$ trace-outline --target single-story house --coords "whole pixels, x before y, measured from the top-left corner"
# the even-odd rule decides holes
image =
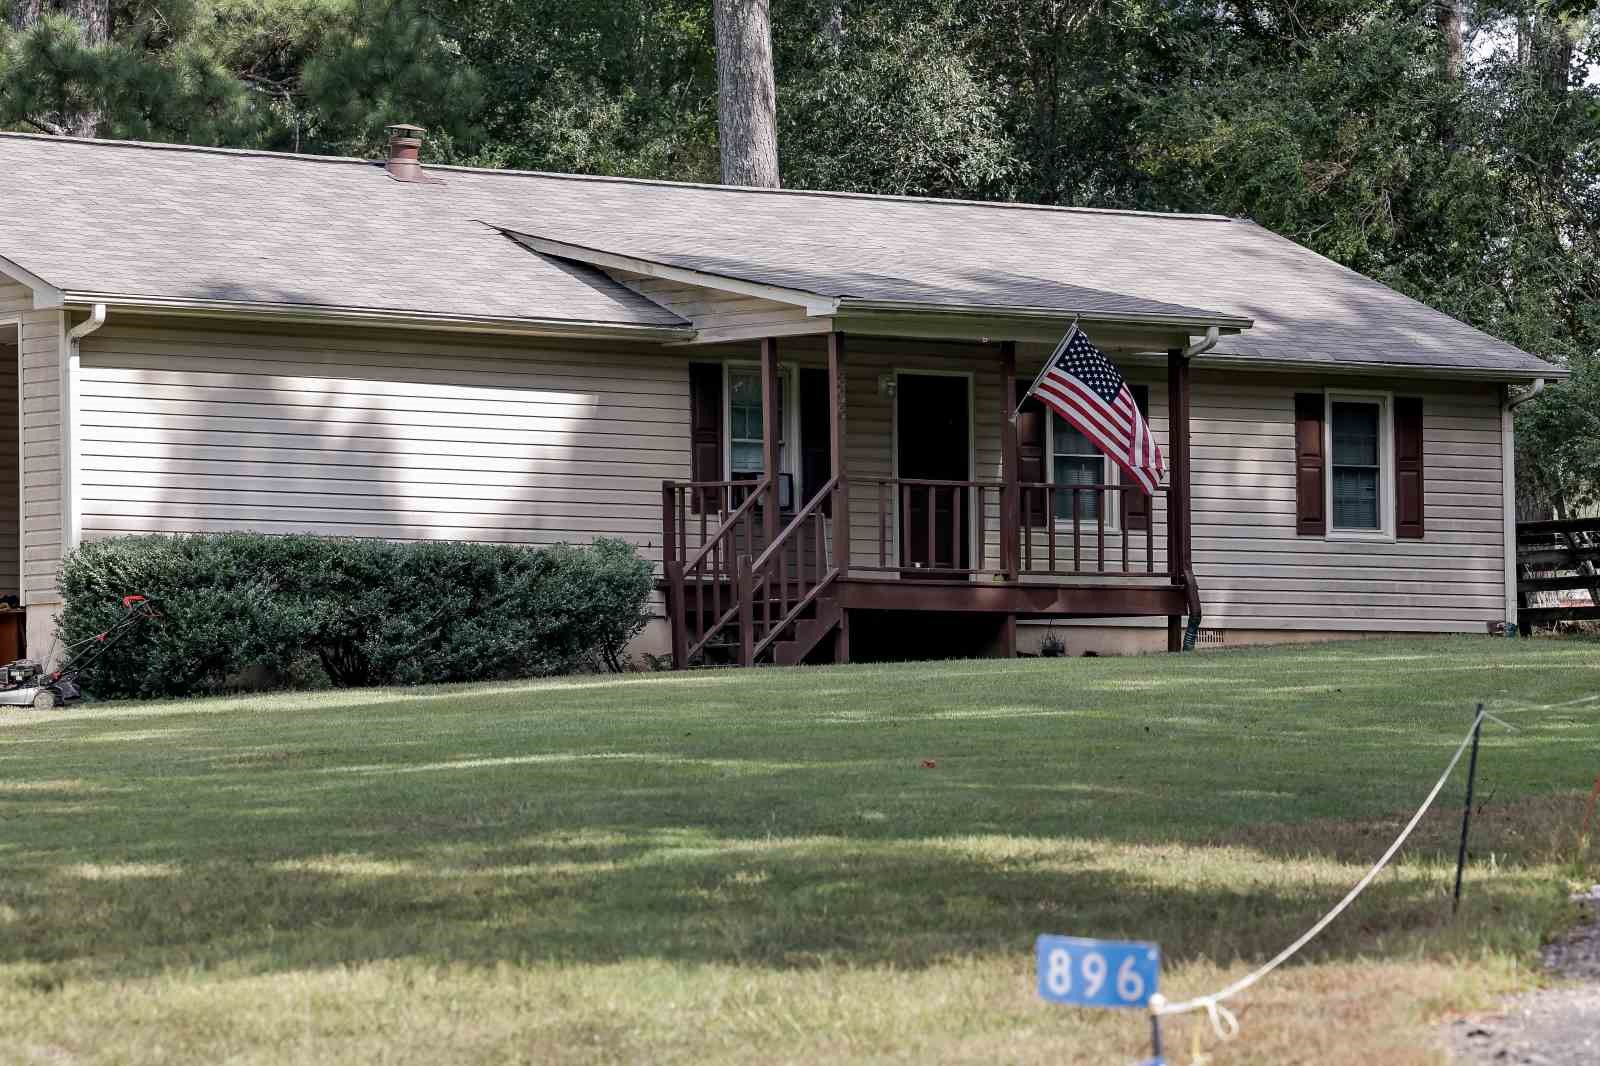
[[[11,506],[0,505],[0,593],[19,596],[34,655],[50,645],[61,555],[83,540],[129,533],[248,530],[544,544],[624,537],[660,566],[658,590],[640,649],[694,661],[783,662],[1033,649],[1051,633],[1072,652],[1173,649],[1192,619],[1201,643],[1252,643],[1382,633],[1490,632],[1515,616],[1511,403],[1561,370],[1249,222],[1231,217],[1045,207],[425,166],[415,130],[400,128],[384,161],[0,134],[0,387],[20,399],[0,430]],[[1169,480],[1152,498],[1127,481],[1071,426],[1020,395],[1073,321],[1122,367],[1168,460]]]

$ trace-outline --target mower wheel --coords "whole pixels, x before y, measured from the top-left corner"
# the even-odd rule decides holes
[[[36,709],[53,709],[59,706],[59,701],[54,692],[48,689],[41,689],[34,698],[32,706]]]

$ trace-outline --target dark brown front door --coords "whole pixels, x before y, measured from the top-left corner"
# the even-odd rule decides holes
[[[896,386],[900,532],[900,559],[904,577],[936,577],[939,571],[959,570],[968,567],[969,494],[965,488],[914,484],[921,481],[966,482],[970,469],[969,409],[969,380],[963,376],[923,374],[900,374]]]

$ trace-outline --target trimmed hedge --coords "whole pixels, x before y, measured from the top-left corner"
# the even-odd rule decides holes
[[[538,549],[455,542],[403,543],[297,535],[228,533],[209,535],[140,535],[85,542],[63,563],[61,637],[66,645],[99,633],[120,616],[122,595],[141,592],[158,600],[163,618],[120,642],[83,677],[83,688],[99,697],[156,697],[212,693],[246,686],[248,678],[300,676],[302,683],[330,682],[339,686],[434,683],[554,675],[593,665],[618,668],[621,649],[643,626],[652,568],[624,541],[599,540],[589,547],[556,546]]]

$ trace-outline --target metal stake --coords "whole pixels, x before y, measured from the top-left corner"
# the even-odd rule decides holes
[[[1465,801],[1459,847],[1457,868],[1454,887],[1452,911],[1453,916],[1458,912],[1460,904],[1463,875],[1467,857],[1468,839],[1476,768],[1481,731],[1483,706],[1480,702],[1476,709]]]
[[[1163,1047],[1161,1023],[1161,1018],[1159,1014],[1151,1013],[1152,1047],[1153,1052],[1152,1063],[1163,1063]]]

